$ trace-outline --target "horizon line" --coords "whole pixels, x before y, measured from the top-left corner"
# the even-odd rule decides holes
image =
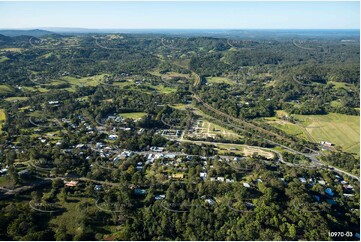
[[[112,28],[80,27],[28,27],[22,28],[24,27],[14,28],[4,28],[0,27],[0,30],[43,30],[51,28],[68,29],[74,29],[95,30],[359,30],[359,32],[361,28],[160,28],[162,27],[154,28]]]

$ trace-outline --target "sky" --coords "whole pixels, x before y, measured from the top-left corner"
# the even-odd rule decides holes
[[[257,1],[249,2],[203,2],[148,2],[70,2],[8,2],[0,1],[0,29],[11,29],[51,27],[68,27],[102,29],[360,29],[360,5],[359,1],[345,2],[312,2],[308,1],[302,2],[261,2]]]

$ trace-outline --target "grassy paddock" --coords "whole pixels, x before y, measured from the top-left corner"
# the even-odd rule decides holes
[[[360,136],[360,116],[355,116],[340,114],[332,113],[327,115],[295,115],[296,118],[301,121],[301,123],[316,142],[323,141],[328,141],[342,147],[344,151],[353,153],[360,154],[359,148]]]

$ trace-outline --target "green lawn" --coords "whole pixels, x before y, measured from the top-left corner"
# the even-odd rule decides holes
[[[224,83],[232,85],[235,83],[233,82],[227,78],[225,77],[206,77],[207,83]]]
[[[147,116],[147,113],[141,112],[136,112],[132,113],[121,113],[120,116],[126,119],[126,118],[133,119],[139,119],[145,116],[146,114]]]
[[[333,143],[336,145],[341,146],[344,151],[353,153],[360,154],[359,148],[360,136],[360,116],[355,116],[340,114],[332,113],[327,115],[295,115],[296,118],[301,121],[301,123],[316,142],[323,141],[328,141]]]

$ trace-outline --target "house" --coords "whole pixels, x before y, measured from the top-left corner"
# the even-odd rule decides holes
[[[147,160],[151,160],[154,159],[155,155],[154,154],[150,154],[147,156]]]
[[[236,161],[240,161],[242,159],[239,157],[234,157],[234,159],[232,160]]]
[[[131,155],[135,154],[131,151],[124,150],[119,156],[122,160],[123,159],[133,156]]]
[[[338,175],[335,175],[336,178],[341,181],[342,180],[344,179],[340,176]]]
[[[84,144],[78,144],[78,146],[77,144],[75,148],[80,149],[86,148],[86,145]]]
[[[2,175],[7,173],[8,169],[5,168],[0,170],[0,175]]]
[[[200,173],[200,179],[201,177],[204,181],[206,179],[207,175],[207,173],[203,172]]]
[[[322,185],[325,185],[326,184],[324,180],[319,180],[318,183]]]
[[[326,194],[332,197],[333,195],[334,197],[334,193],[331,188],[326,188],[325,191]]]
[[[233,183],[235,181],[232,179],[226,179],[226,183]]]
[[[100,185],[95,185],[94,189],[95,191],[99,191],[102,190],[102,186]]]
[[[173,179],[178,179],[179,180],[184,178],[184,174],[182,173],[178,173],[176,174],[172,174],[171,177]]]
[[[51,105],[55,104],[59,104],[59,101],[49,101],[48,104]]]
[[[118,139],[118,135],[117,135],[111,134],[113,135],[109,135],[108,138],[110,140],[114,140]]]
[[[211,181],[216,181],[216,178],[215,177],[211,177],[210,180]]]
[[[142,166],[136,166],[137,171],[141,171],[142,170]]]
[[[215,201],[212,199],[206,199],[205,202],[212,206],[214,205]]]
[[[24,178],[31,176],[30,175],[30,174],[29,170],[25,169],[26,170],[23,170],[19,172],[18,173],[19,177]]]
[[[344,180],[342,181],[341,182],[342,185],[347,185],[348,183],[348,182]]]
[[[348,190],[354,190],[353,186],[351,185],[343,185],[344,188]]]
[[[225,178],[223,177],[217,177],[217,181],[224,182]]]
[[[165,195],[163,194],[161,195],[157,195],[155,196],[155,200],[160,200],[165,198]]]
[[[168,154],[164,155],[164,159],[165,158],[173,159],[176,158],[176,155],[174,154]]]
[[[304,178],[302,177],[298,179],[303,183],[306,183],[308,181]]]
[[[335,145],[330,142],[324,141],[320,141],[320,144],[325,146],[328,147],[333,147],[331,146]]]
[[[243,185],[244,187],[249,188],[250,188],[250,184],[249,183],[245,183],[244,181]]]
[[[150,147],[151,152],[152,151],[159,152],[163,152],[165,148],[163,147]]]
[[[79,181],[69,181],[71,182],[67,182],[66,181],[65,186],[69,187],[73,187],[77,186],[78,182]]]
[[[146,194],[146,190],[144,189],[138,189],[138,188],[134,190],[134,193],[137,195],[145,195]]]

